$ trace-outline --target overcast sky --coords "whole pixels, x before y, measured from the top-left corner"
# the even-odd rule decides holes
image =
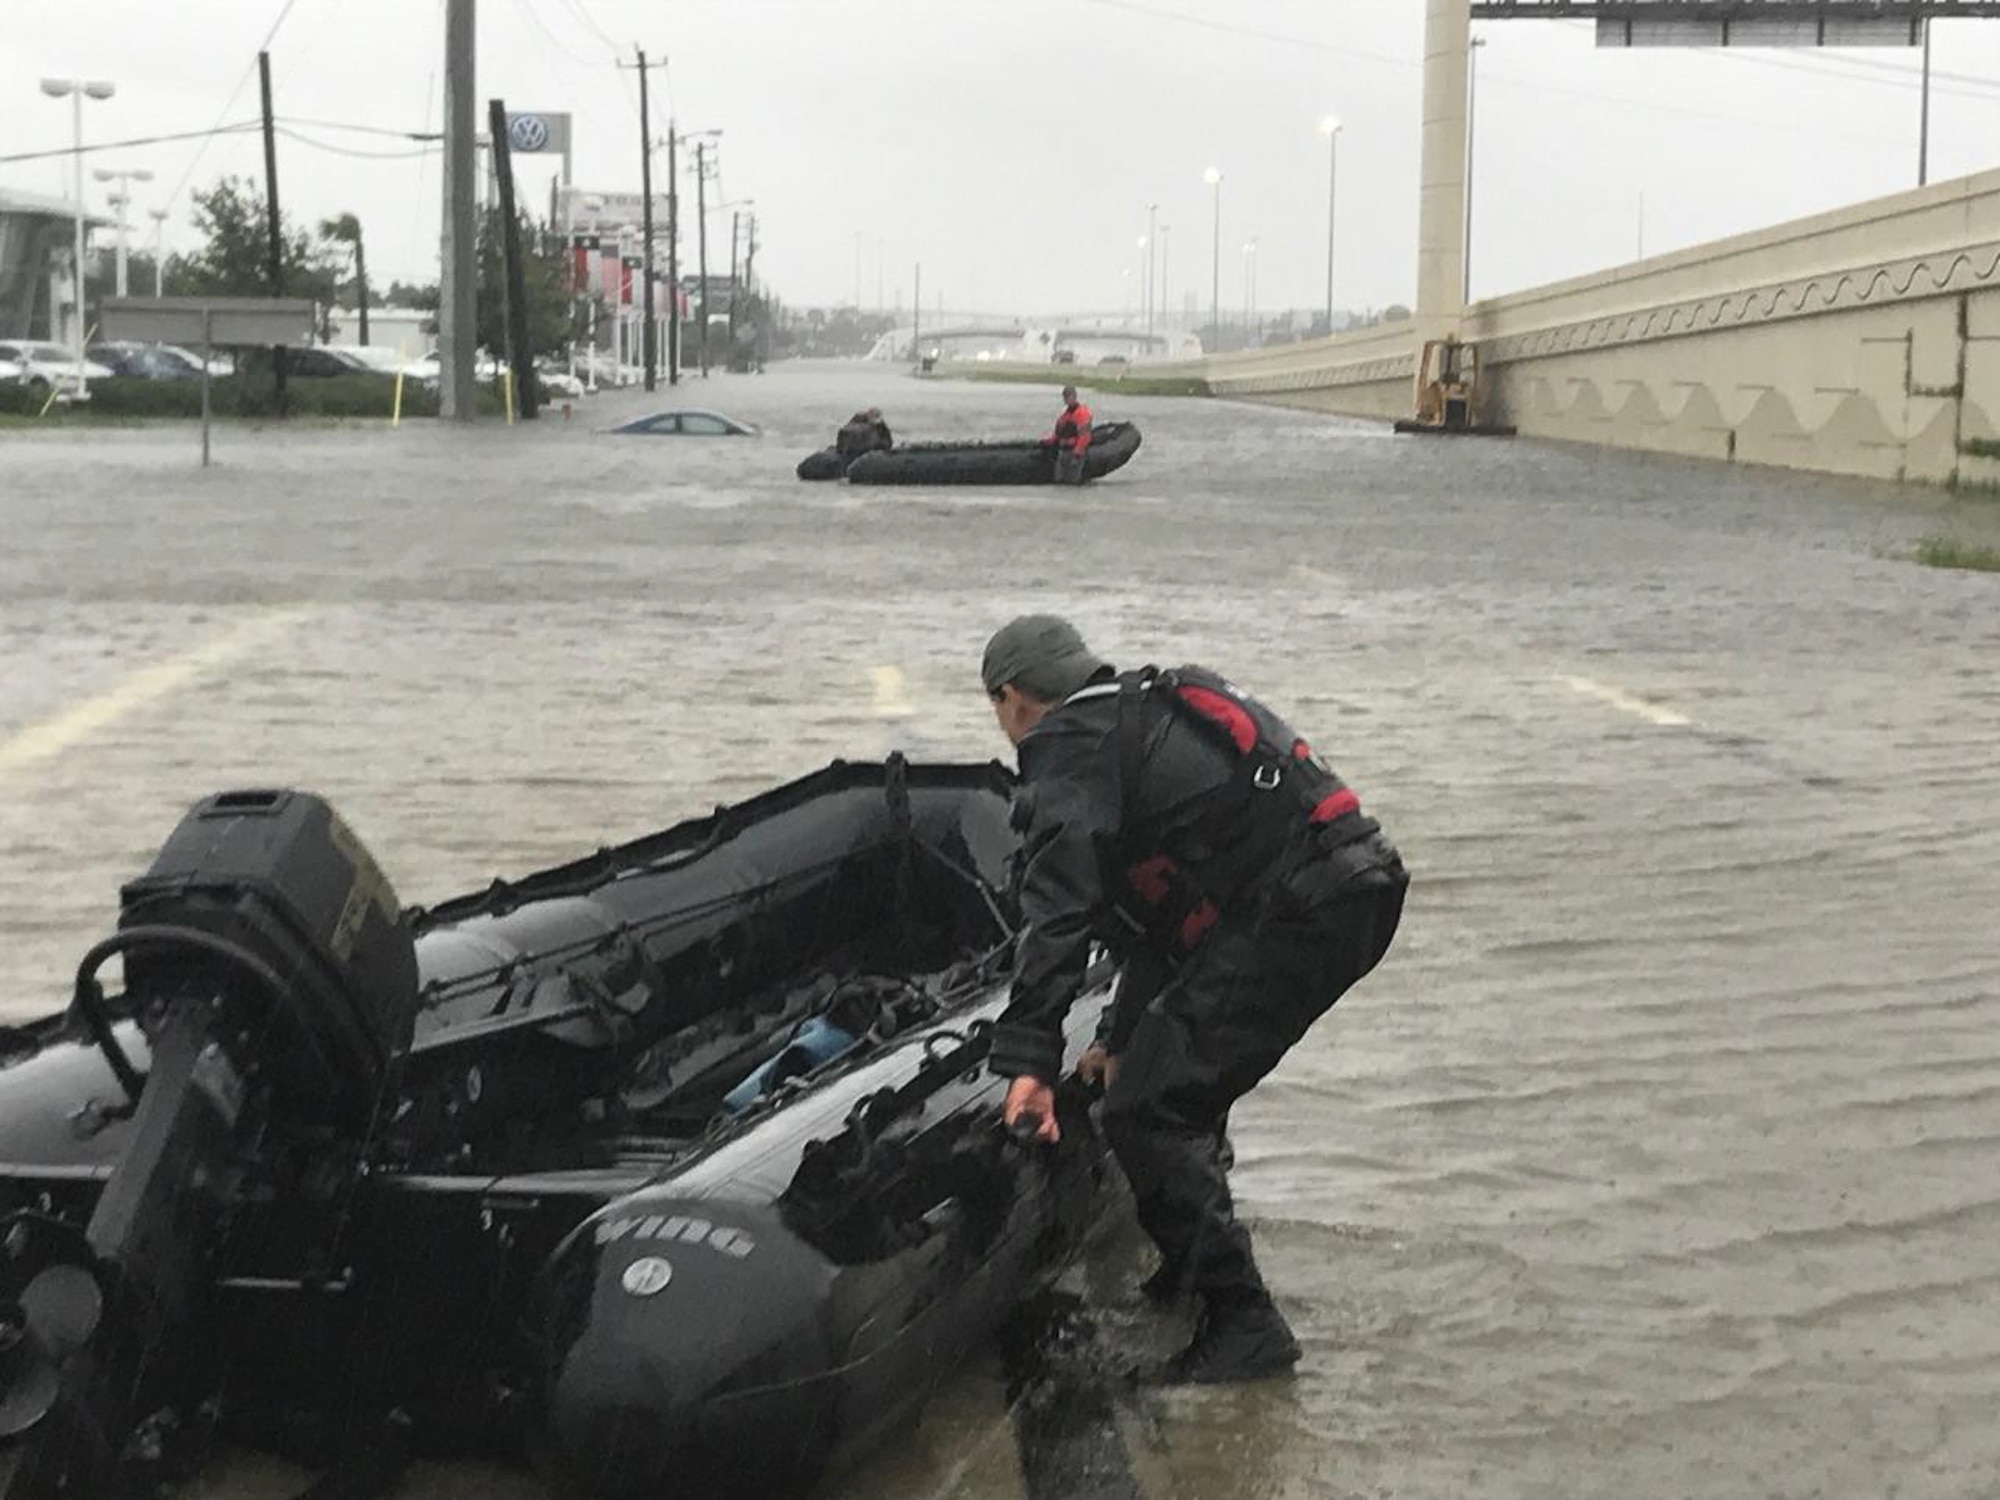
[[[1318,306],[1324,297],[1328,160],[1320,116],[1340,115],[1337,303],[1360,308],[1414,297],[1422,0],[479,0],[478,98],[575,115],[575,180],[592,189],[638,188],[637,87],[612,65],[614,45],[671,58],[654,92],[655,127],[720,128],[721,198],[756,198],[762,271],[783,298],[804,305],[852,299],[859,239],[862,301],[909,299],[912,264],[923,262],[924,302],[1001,312],[1115,310],[1136,292],[1148,203],[1168,226],[1167,295],[1208,297],[1213,225],[1203,168],[1221,168],[1221,287],[1225,308],[1244,300],[1244,242],[1256,238],[1259,307]],[[1877,48],[1817,52],[1598,50],[1586,23],[1484,24],[1476,132],[1474,295],[1517,289],[1633,258],[1691,244],[1915,184],[1918,53]],[[374,277],[435,278],[440,183],[437,153],[331,124],[434,131],[441,125],[442,0],[0,0],[0,157],[69,147],[70,106],[38,92],[44,74],[111,79],[117,97],[85,106],[87,140],[195,131],[256,117],[255,51],[271,30],[277,113],[310,138],[279,142],[281,200],[306,221],[345,210],[362,217]],[[1934,181],[2000,164],[2000,21],[1937,24],[1930,175]],[[262,174],[261,144],[249,133],[141,147],[86,162],[152,168],[140,206],[169,206],[168,245],[187,244],[188,190],[225,173]],[[0,184],[41,193],[67,192],[69,157],[0,164]],[[528,201],[544,207],[555,157],[517,159]],[[728,210],[711,214],[710,266],[727,266]]]

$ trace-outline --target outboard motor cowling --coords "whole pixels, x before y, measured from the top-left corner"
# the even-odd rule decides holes
[[[152,998],[213,979],[234,989],[251,982],[253,959],[281,983],[250,1005],[252,1027],[268,1031],[261,1067],[278,1070],[276,1082],[294,1113],[324,1112],[360,1130],[379,1102],[385,1070],[409,1042],[416,1008],[417,971],[413,944],[392,887],[357,838],[324,799],[297,791],[242,791],[219,794],[196,804],[169,838],[146,875],[122,888],[120,925],[128,995]],[[222,947],[175,940],[176,933],[206,935]],[[156,940],[132,941],[136,929],[166,929]]]

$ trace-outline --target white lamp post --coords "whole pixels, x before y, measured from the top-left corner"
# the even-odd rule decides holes
[[[1204,173],[1204,181],[1212,187],[1213,197],[1212,278],[1211,320],[1212,336],[1219,346],[1221,339],[1221,329],[1219,307],[1220,194],[1223,175],[1219,168],[1209,167]]]
[[[77,400],[88,397],[85,378],[84,275],[84,221],[82,145],[82,101],[85,96],[102,101],[111,98],[116,88],[110,81],[44,78],[40,82],[41,91],[52,98],[71,97],[73,102],[73,131],[74,255],[73,274],[74,316],[73,335],[76,364]]]
[[[128,284],[127,209],[131,201],[129,182],[151,182],[154,173],[147,169],[112,169],[98,168],[92,175],[101,183],[117,182],[118,190],[107,198],[118,211],[116,257],[116,294],[121,298],[127,296]]]
[[[1258,242],[1254,237],[1244,243],[1242,247],[1245,280],[1244,285],[1245,332],[1246,348],[1254,346],[1256,325],[1256,257]]]
[[[154,297],[158,298],[163,296],[163,270],[164,258],[163,243],[164,225],[169,215],[167,210],[155,208],[148,211],[155,224],[153,243],[154,273]]]
[[[1332,323],[1335,252],[1335,220],[1337,153],[1337,140],[1342,127],[1339,118],[1329,115],[1321,120],[1319,129],[1329,140],[1328,239],[1327,250],[1326,299],[1326,331],[1329,336],[1333,333]]]

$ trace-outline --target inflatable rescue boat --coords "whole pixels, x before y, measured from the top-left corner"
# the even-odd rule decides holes
[[[885,1432],[1077,1248],[1116,1181],[1082,1099],[1062,1093],[1063,1145],[1047,1153],[1003,1137],[985,1030],[1004,1003],[1011,951],[1007,771],[890,762],[828,769],[705,818],[423,911],[404,908],[362,844],[327,803],[303,791],[228,792],[196,804],[121,899],[118,931],[84,954],[66,1011],[0,1031],[0,1497],[154,1495],[196,1469],[223,1437],[347,1471],[388,1451],[491,1452],[536,1461],[562,1492],[606,1496],[782,1497]],[[1097,971],[1066,1037],[1071,1061],[1092,1033],[1109,976]]]
[[[1033,439],[1003,442],[909,444],[870,452],[844,464],[835,448],[824,449],[801,460],[796,472],[801,480],[829,480],[843,477],[856,484],[1024,486],[1055,483],[1054,450]],[[1122,467],[1137,453],[1141,440],[1137,426],[1126,422],[1098,423],[1085,456],[1084,479],[1097,479]]]

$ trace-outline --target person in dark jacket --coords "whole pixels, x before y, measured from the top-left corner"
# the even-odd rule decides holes
[[[894,439],[880,409],[871,407],[852,416],[837,433],[835,447],[838,455],[849,462],[871,451],[891,451]]]
[[[1162,1260],[1143,1290],[1160,1302],[1193,1293],[1203,1305],[1194,1340],[1154,1376],[1171,1383],[1245,1380],[1289,1370],[1300,1349],[1266,1289],[1228,1188],[1227,1112],[1387,950],[1399,920],[1408,879],[1396,849],[1350,791],[1276,714],[1223,679],[1198,667],[1119,673],[1091,653],[1073,626],[1056,616],[1016,618],[990,640],[981,669],[985,689],[1021,763],[1014,822],[1023,839],[1017,884],[1022,924],[1010,1002],[994,1027],[990,1067],[1011,1079],[1002,1113],[1007,1128],[1052,1143],[1059,1137],[1053,1089],[1063,1066],[1061,1020],[1082,988],[1091,943],[1104,942],[1124,963],[1116,997],[1077,1073],[1104,1088],[1102,1128],[1132,1186],[1140,1220]]]

